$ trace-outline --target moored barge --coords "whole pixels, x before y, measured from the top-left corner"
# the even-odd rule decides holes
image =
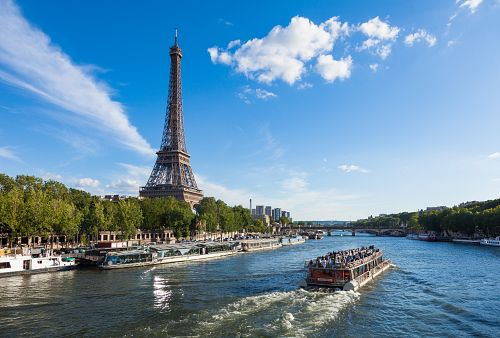
[[[6,251],[4,249],[0,255],[0,277],[6,277],[11,276],[42,273],[69,270],[77,268],[77,265],[74,258],[67,257],[63,257],[59,255],[55,255],[50,251],[43,249],[16,248]]]
[[[306,261],[305,266],[307,270],[306,284],[310,287],[327,287],[346,291],[353,290],[355,291],[376,277],[391,266],[391,262],[383,257],[383,252],[373,246],[364,249],[364,247],[336,252],[329,253],[323,257],[319,257],[314,260]]]
[[[180,262],[205,260],[225,256],[236,254],[240,244],[236,242],[214,242],[212,243],[185,243],[173,244],[153,245],[139,249],[122,251],[112,251],[108,252],[101,262],[97,264],[99,268],[106,270],[155,265]]]
[[[267,238],[263,239],[245,240],[240,241],[242,251],[247,252],[263,250],[276,249],[282,246],[282,243],[276,238]]]

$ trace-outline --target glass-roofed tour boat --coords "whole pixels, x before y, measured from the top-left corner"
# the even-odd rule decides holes
[[[370,246],[327,253],[327,254],[305,262],[305,266],[307,269],[307,276],[305,281],[306,287],[327,287],[347,291],[352,290],[356,291],[362,286],[376,277],[391,266],[391,262],[383,257],[383,253],[380,249]]]
[[[109,251],[104,258],[97,266],[102,269],[115,269],[171,263],[189,261],[202,260],[225,256],[235,254],[240,244],[236,242],[205,242],[203,243],[188,243],[166,244],[152,245],[132,250],[120,251]]]

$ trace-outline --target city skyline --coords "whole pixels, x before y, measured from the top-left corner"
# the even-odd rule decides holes
[[[112,194],[136,195],[147,180],[160,145],[168,93],[169,50],[176,27],[183,51],[183,87],[186,140],[197,182],[204,194],[247,207],[249,198],[290,209],[295,219],[332,219],[351,220],[368,216],[478,200],[497,198],[500,185],[500,136],[498,132],[500,101],[495,89],[500,86],[500,47],[496,41],[500,27],[500,2],[496,0],[420,1],[410,5],[392,1],[371,2],[353,1],[313,4],[303,0],[292,4],[273,3],[166,4],[147,2],[139,7],[125,2],[118,8],[111,3],[91,2],[84,4],[0,0],[0,171],[9,175],[28,174],[56,180],[99,195]]]

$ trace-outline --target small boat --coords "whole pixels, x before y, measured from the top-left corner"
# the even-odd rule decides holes
[[[11,276],[42,273],[76,269],[77,265],[74,258],[68,257],[63,257],[59,255],[55,255],[44,249],[33,249],[24,248],[20,249],[13,249],[13,251],[0,256],[0,277],[6,277]]]
[[[240,242],[242,251],[247,252],[263,250],[274,249],[281,247],[282,245],[278,239],[274,238],[270,238],[268,239],[260,239],[248,240],[244,240]]]
[[[454,238],[453,237],[452,242],[456,243],[467,244],[480,244],[480,240],[476,240],[468,238]]]
[[[373,246],[366,248],[359,248],[337,252],[330,253],[323,257],[319,257],[314,260],[306,261],[305,266],[307,269],[307,274],[305,282],[308,287],[324,287],[333,288],[336,290],[355,291],[379,275],[391,266],[391,262],[383,257],[383,252]]]
[[[500,236],[495,237],[497,238],[491,238],[479,240],[481,245],[492,246],[500,247]]]
[[[288,246],[293,245],[300,244],[305,242],[305,240],[302,236],[296,235],[298,236],[294,236],[284,237],[280,238],[280,243],[281,241],[282,246]]]
[[[435,242],[437,239],[435,235],[425,233],[423,234],[419,234],[418,236],[418,240],[424,241]]]
[[[418,234],[415,234],[411,233],[413,234],[409,234],[405,237],[408,239],[413,240],[418,240]]]

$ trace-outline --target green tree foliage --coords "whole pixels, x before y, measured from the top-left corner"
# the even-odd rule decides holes
[[[126,200],[120,200],[118,204],[118,228],[121,234],[121,239],[128,239],[130,236],[135,234],[137,229],[141,226],[142,222],[142,211],[139,204],[138,200],[130,198]]]
[[[450,208],[445,208],[438,210],[423,211],[411,213],[405,212],[398,214],[371,217],[353,222],[354,226],[360,228],[392,228],[404,225],[412,231],[434,231],[440,233],[451,232],[460,233],[469,236],[476,234],[481,234],[484,236],[496,236],[500,235],[500,199],[481,202],[469,202]]]
[[[172,197],[147,199],[129,198],[118,202],[105,201],[84,191],[67,187],[62,183],[52,180],[45,180],[33,176],[19,175],[15,179],[0,173],[0,232],[7,233],[12,237],[37,236],[65,235],[78,241],[86,239],[95,240],[99,231],[120,231],[123,238],[129,238],[138,229],[153,230],[172,229],[176,237],[186,237],[198,230],[211,232],[220,231],[228,232],[246,230],[264,232],[268,229],[258,222],[254,224],[249,210],[241,206],[230,207],[225,203],[212,197],[205,198],[195,207],[196,215],[187,202],[179,201]]]

